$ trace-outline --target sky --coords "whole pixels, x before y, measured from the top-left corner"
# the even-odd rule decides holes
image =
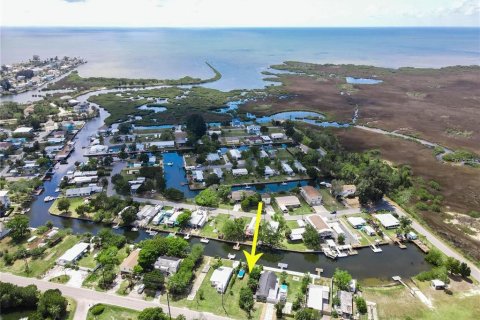
[[[480,0],[1,0],[0,26],[46,26],[111,27],[365,27],[388,26],[471,26],[480,27]]]

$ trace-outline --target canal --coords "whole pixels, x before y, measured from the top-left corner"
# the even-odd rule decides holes
[[[346,269],[355,277],[359,279],[374,278],[389,278],[395,275],[410,277],[430,267],[425,263],[423,254],[413,245],[409,245],[407,249],[401,249],[392,245],[382,246],[382,253],[375,253],[369,248],[359,250],[358,255],[332,260],[319,253],[300,253],[277,250],[265,250],[259,247],[258,251],[264,253],[259,263],[267,266],[276,267],[279,262],[289,264],[288,270],[314,273],[316,268],[323,268],[323,276],[331,276],[336,268]],[[50,181],[44,183],[45,192],[34,201],[28,214],[31,226],[36,227],[43,225],[49,220],[56,226],[60,228],[71,228],[74,233],[80,233],[89,232],[95,234],[102,228],[108,226],[93,222],[50,215],[48,210],[52,204],[43,202],[44,197],[58,195],[55,191],[66,172],[73,169],[76,161],[86,161],[82,147],[87,147],[89,143],[89,137],[104,125],[104,121],[108,114],[104,109],[100,109],[99,117],[93,119],[87,122],[85,126],[77,135],[75,141],[75,149],[70,156],[67,164],[57,165],[55,173]],[[165,153],[165,161],[175,163],[170,167],[166,168],[165,173],[167,180],[167,186],[179,188],[186,193],[187,197],[196,195],[194,191],[188,190],[188,186],[179,185],[177,181],[185,181],[181,157],[178,153]],[[205,255],[227,258],[228,253],[237,253],[237,259],[244,260],[242,251],[233,251],[232,244],[211,240],[205,247]],[[287,182],[287,185],[277,184],[268,184],[260,186],[251,186],[260,192],[270,192],[287,191],[297,186],[299,182]],[[150,237],[144,230],[132,231],[128,228],[121,228],[113,231],[124,235],[132,242],[137,242]],[[95,92],[76,98],[80,101],[84,101]],[[199,239],[193,238],[189,240],[191,244],[200,243]],[[303,181],[299,184],[304,185],[308,181]],[[246,246],[241,249],[250,250]],[[237,186],[234,190],[242,188]]]

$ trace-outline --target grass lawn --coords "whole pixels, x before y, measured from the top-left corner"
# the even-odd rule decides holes
[[[288,152],[288,150],[287,149],[279,148],[277,149],[276,158],[278,158],[280,160],[294,160],[294,158],[292,154]]]
[[[54,215],[63,215],[68,216],[72,218],[78,218],[80,217],[76,212],[76,208],[81,205],[84,204],[84,200],[86,200],[82,197],[77,197],[73,198],[69,198],[70,202],[70,207],[67,213],[65,215],[65,212],[59,210],[57,205],[59,200],[60,199],[56,199],[53,203],[48,212]],[[81,216],[81,217],[86,218],[90,218],[94,215],[90,213],[86,213],[85,215]]]
[[[105,308],[101,315],[94,316],[91,312],[91,308],[87,315],[87,320],[110,320],[114,319],[131,320],[137,319],[140,312],[135,310],[110,305],[102,304]]]
[[[220,233],[226,221],[229,220],[230,216],[226,214],[219,214],[218,216],[214,217],[212,221],[207,222],[200,232],[200,235],[207,237],[216,238],[218,237],[218,233]],[[246,224],[251,220],[247,217],[243,217],[242,219],[244,220]],[[214,232],[215,228],[218,232]]]
[[[368,245],[371,243],[375,243],[375,239],[381,237],[372,237],[363,232],[359,229],[354,229],[347,220],[347,217],[344,216],[340,218],[340,219],[342,223],[350,232],[351,233],[355,235],[358,235],[357,239],[358,239],[361,245]],[[348,217],[352,217],[354,216],[350,216]]]
[[[94,257],[96,252],[92,252],[94,253],[89,253],[81,258],[78,262],[79,267],[94,268],[97,264],[96,260],[95,262],[95,257]]]
[[[306,203],[303,199],[299,197],[300,203],[300,207],[289,210],[288,215],[300,215],[298,216],[305,215],[309,215],[313,213],[313,210],[311,206]],[[280,212],[280,210],[276,204],[275,202],[274,207],[274,209],[279,211],[276,212]],[[300,216],[299,219],[301,218]]]
[[[129,282],[128,280],[124,280],[120,285],[119,289],[116,292],[117,294],[122,295],[126,295],[128,294],[127,290],[129,286]]]
[[[60,257],[66,251],[75,245],[80,239],[74,235],[68,235],[63,238],[61,242],[56,245],[52,248],[48,248],[40,258],[34,259],[29,258],[27,261],[30,272],[27,273],[25,269],[25,262],[22,260],[16,260],[12,265],[6,266],[4,260],[0,258],[0,270],[22,276],[31,277],[39,277],[54,266],[56,259]],[[2,244],[0,248],[4,250],[4,248],[8,249],[11,254],[18,250],[19,246],[10,244],[10,238],[8,237],[1,241]]]
[[[216,289],[212,287],[209,280],[213,272],[212,267],[207,274],[199,290],[203,290],[205,299],[203,300],[196,299],[192,301],[188,301],[186,297],[176,300],[171,301],[172,305],[183,307],[194,310],[209,312],[223,316],[236,319],[247,319],[247,315],[239,306],[239,294],[241,288],[247,285],[248,275],[245,276],[244,279],[235,279],[233,286],[229,285],[229,287],[226,291],[223,298],[223,303],[224,309],[222,306],[222,295],[217,292]],[[263,306],[262,304],[256,303],[252,315],[252,319],[259,319]],[[161,301],[162,303],[166,303],[166,296],[162,294]],[[224,265],[228,265],[226,261]]]
[[[87,288],[94,289],[98,291],[105,291],[104,289],[100,287],[100,282],[102,278],[102,268],[100,268],[94,272],[89,274],[82,284],[82,286]],[[119,264],[128,256],[127,251],[127,246],[125,246],[119,250],[117,256],[119,263]],[[114,272],[119,273],[119,265],[117,265],[113,268]]]
[[[329,190],[324,188],[320,188],[319,190],[321,195],[322,195],[322,199],[323,205],[327,210],[332,211],[345,209],[345,206],[339,202],[330,194]]]
[[[70,280],[70,276],[68,275],[62,275],[58,276],[49,280],[51,282],[59,283],[63,284],[68,282]]]

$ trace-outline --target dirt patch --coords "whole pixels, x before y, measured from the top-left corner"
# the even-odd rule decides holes
[[[306,109],[327,114],[331,120],[351,121],[355,106],[359,107],[359,123],[393,131],[403,128],[409,128],[405,133],[413,135],[456,149],[464,148],[480,154],[480,68],[476,66],[466,67],[451,67],[439,69],[419,69],[411,68],[389,69],[365,66],[341,65],[321,65],[301,63],[287,63],[278,67],[281,69],[303,73],[282,75],[278,78],[283,84],[283,89],[291,98],[281,99],[269,98],[265,101],[251,102],[240,109],[261,115],[288,110],[298,110],[299,105]],[[381,79],[382,83],[371,85],[346,84],[345,76]],[[259,104],[265,105],[261,110],[256,110]],[[272,104],[271,108],[264,107]]]

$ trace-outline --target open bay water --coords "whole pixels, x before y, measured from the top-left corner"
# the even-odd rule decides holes
[[[58,56],[78,56],[87,59],[88,63],[80,67],[79,71],[82,76],[126,77],[135,78],[178,78],[186,75],[205,78],[212,76],[211,70],[204,64],[206,60],[222,73],[222,79],[206,86],[224,90],[260,88],[265,85],[261,72],[267,70],[270,65],[292,60],[320,63],[338,63],[363,64],[395,68],[404,66],[423,67],[435,67],[480,64],[480,28],[317,28],[311,29],[297,28],[197,29],[172,29],[164,28],[142,29],[94,28],[1,28],[1,64],[8,64],[31,58],[34,53],[44,58]]]

